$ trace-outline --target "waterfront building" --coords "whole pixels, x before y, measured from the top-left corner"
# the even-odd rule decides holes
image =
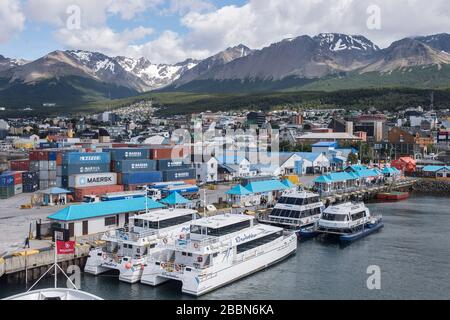
[[[421,170],[424,172],[425,176],[435,178],[437,179],[450,180],[450,166],[426,166]]]
[[[113,201],[74,205],[69,206],[49,216],[48,219],[58,224],[61,229],[68,230],[70,237],[77,237],[89,235],[100,234],[123,227],[129,223],[129,218],[135,215],[144,213],[148,210],[154,210],[164,208],[165,206],[150,199],[143,198],[139,198]]]
[[[226,193],[228,198],[228,202],[234,205],[239,205],[244,204],[250,206],[257,206],[261,205],[265,206],[276,202],[281,195],[283,191],[290,189],[287,185],[283,183],[278,180],[265,180],[261,181],[256,181],[250,182],[244,186],[240,185],[237,185],[231,189]]]

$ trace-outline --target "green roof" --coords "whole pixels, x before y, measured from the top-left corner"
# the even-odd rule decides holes
[[[72,221],[89,219],[99,217],[114,215],[130,212],[146,211],[146,201],[144,196],[140,198],[110,201],[106,201],[95,203],[73,205],[59,211],[47,217],[52,220],[63,221]],[[147,200],[147,205],[149,210],[164,208],[165,206],[149,198]]]

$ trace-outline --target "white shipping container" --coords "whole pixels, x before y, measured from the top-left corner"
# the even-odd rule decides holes
[[[42,171],[48,171],[49,169],[49,162],[47,161],[39,161],[39,170]]]
[[[56,161],[49,161],[48,164],[48,170],[51,171],[56,171],[57,167],[57,165]]]
[[[62,166],[57,166],[56,172],[57,176],[61,177],[62,175]]]
[[[49,188],[56,187],[57,185],[57,184],[56,180],[50,180],[49,183]]]
[[[100,186],[117,185],[117,173],[100,173],[98,174],[87,174],[73,175],[69,177],[69,188],[76,188],[89,187]]]
[[[49,189],[49,181],[47,180],[41,180],[43,181],[39,181],[39,188],[40,190],[44,190]]]
[[[49,180],[49,171],[45,170],[41,170],[40,172],[39,170],[39,180]]]
[[[58,187],[62,187],[62,177],[58,176],[57,177],[56,182],[56,186]]]
[[[21,184],[17,184],[19,185],[15,185],[15,193],[14,193],[15,195],[22,194],[23,192],[23,185]]]
[[[57,175],[56,171],[49,171],[49,180],[51,180],[56,181]]]

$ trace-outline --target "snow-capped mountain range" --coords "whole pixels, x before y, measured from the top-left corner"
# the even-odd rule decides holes
[[[55,51],[37,60],[30,62],[0,56],[0,97],[7,97],[6,101],[22,102],[17,97],[19,91],[23,96],[32,95],[32,101],[39,99],[46,101],[63,101],[69,92],[72,97],[89,97],[90,101],[101,98],[117,98],[137,95],[143,92],[154,90],[219,91],[228,87],[230,91],[245,91],[248,83],[253,91],[256,83],[264,90],[280,89],[307,84],[321,80],[332,81],[335,88],[336,82],[355,75],[370,74],[373,83],[377,84],[380,76],[400,70],[408,70],[411,85],[423,85],[431,73],[415,77],[412,71],[419,72],[435,65],[443,75],[439,81],[447,81],[446,73],[450,64],[450,34],[443,34],[403,39],[393,43],[388,48],[382,49],[364,36],[333,33],[322,33],[313,37],[305,35],[280,41],[258,50],[253,50],[241,44],[227,49],[201,61],[191,59],[175,64],[155,64],[145,58],[134,59],[129,57],[110,57],[101,53],[85,51]],[[393,78],[394,83],[399,78]]]

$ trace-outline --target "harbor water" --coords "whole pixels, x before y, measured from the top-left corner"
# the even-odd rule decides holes
[[[299,243],[297,254],[281,263],[204,296],[199,299],[237,300],[256,299],[385,299],[450,299],[450,202],[448,197],[438,197],[415,195],[406,201],[391,203],[372,203],[367,205],[373,214],[379,213],[383,214],[385,226],[381,231],[345,247],[333,242],[319,238]],[[81,279],[82,289],[105,299],[192,299],[192,297],[181,294],[181,284],[173,281],[155,288],[138,284],[132,285],[119,282],[118,277],[113,275],[94,276],[83,274]],[[367,279],[371,276],[367,272],[368,266],[378,266],[381,272],[381,290],[368,290]],[[3,283],[0,286],[0,298],[23,292],[26,285],[7,285]],[[52,286],[52,280],[47,278],[39,287]],[[61,285],[66,282],[61,279]]]

